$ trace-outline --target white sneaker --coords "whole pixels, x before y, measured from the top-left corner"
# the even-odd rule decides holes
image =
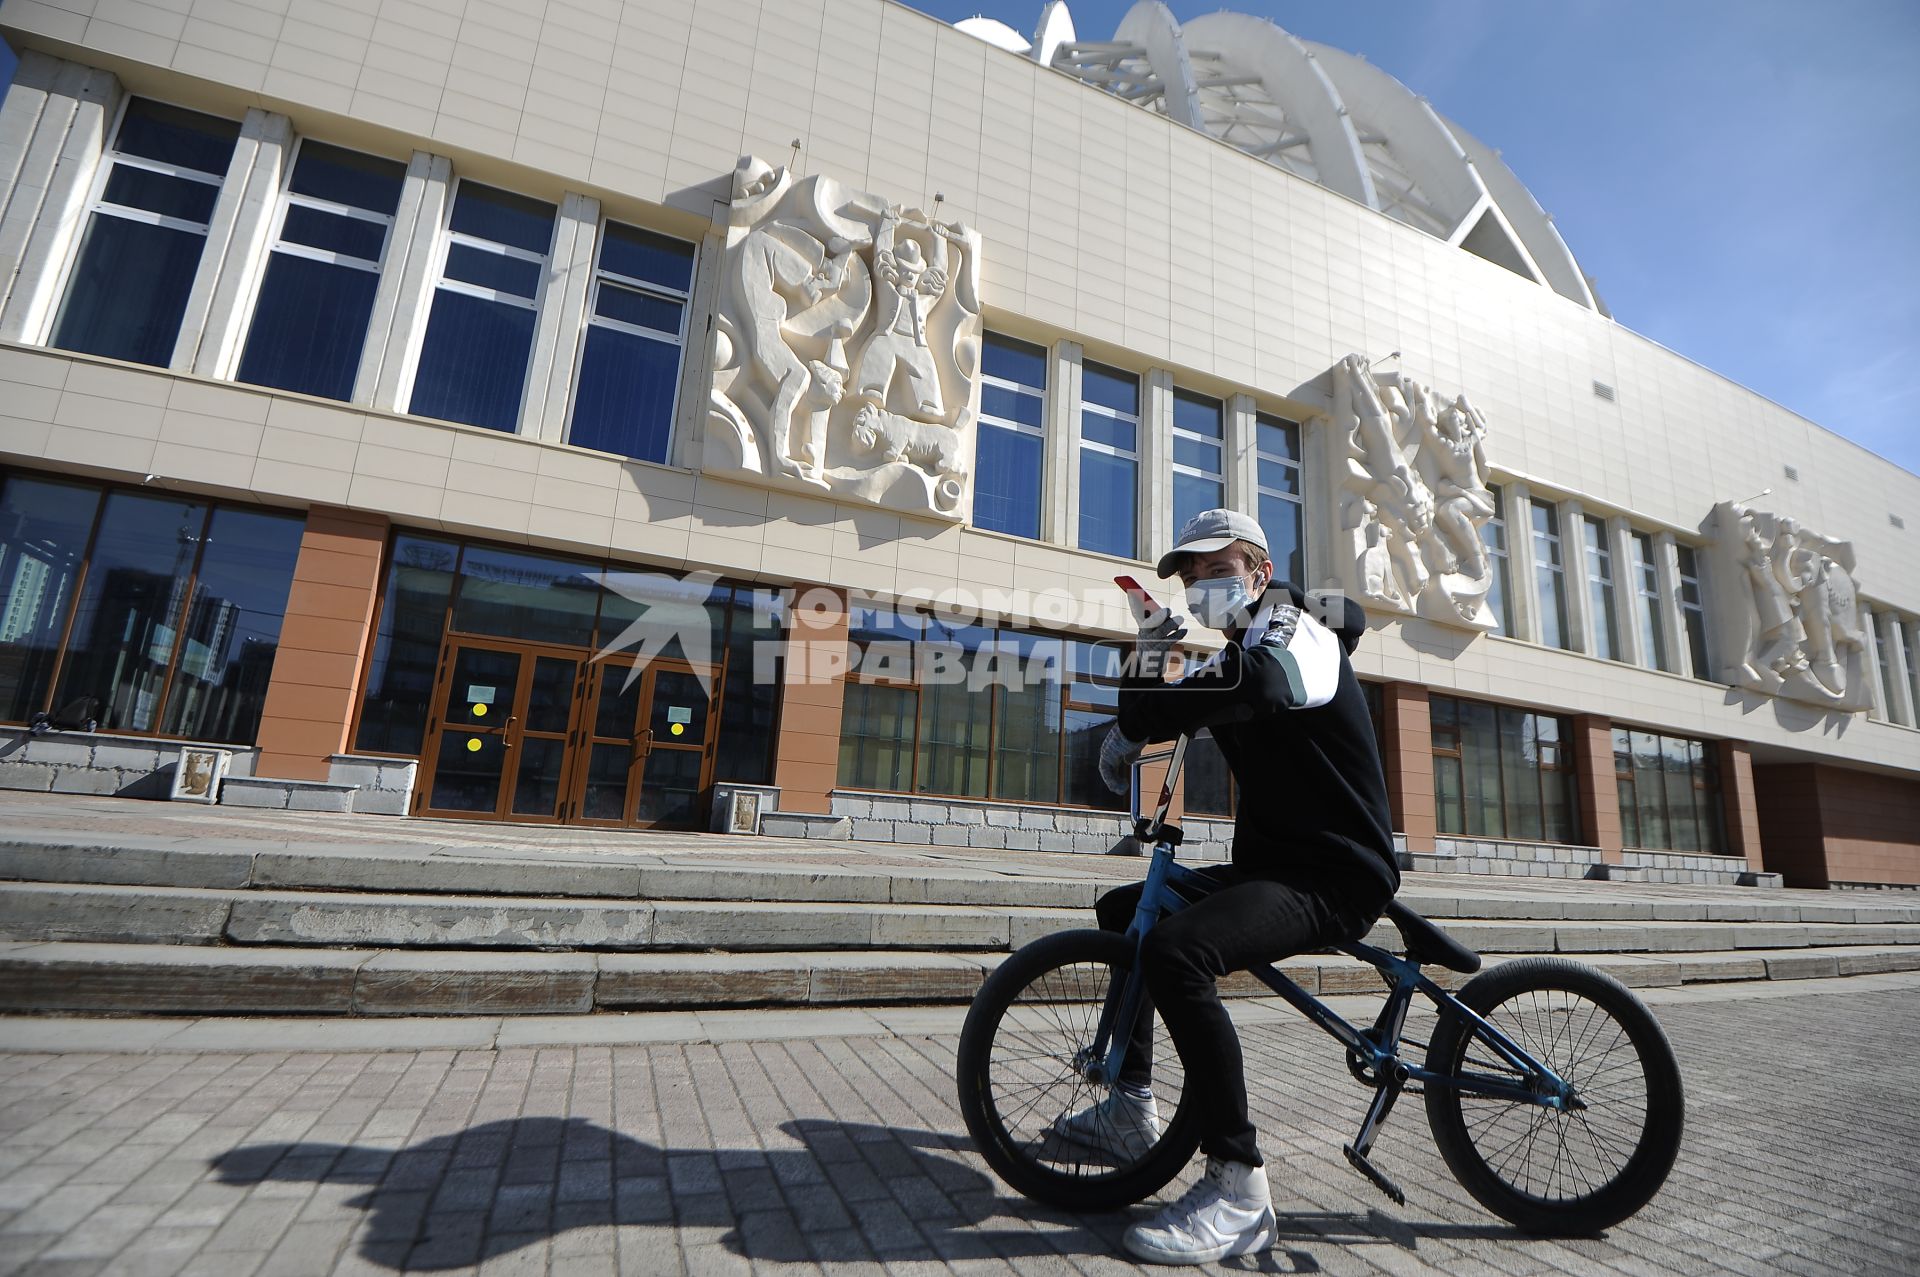
[[[1158,1141],[1162,1128],[1152,1095],[1141,1101],[1115,1088],[1106,1098],[1076,1113],[1059,1117],[1053,1123],[1053,1131],[1066,1140],[1104,1152],[1120,1161],[1131,1162],[1139,1159]]]
[[[1205,1175],[1180,1198],[1150,1220],[1130,1226],[1123,1238],[1126,1249],[1139,1259],[1162,1264],[1198,1264],[1269,1249],[1277,1241],[1277,1227],[1264,1168],[1209,1157]]]

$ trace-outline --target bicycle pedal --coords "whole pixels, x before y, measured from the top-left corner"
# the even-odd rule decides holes
[[[1348,1161],[1397,1205],[1405,1205],[1406,1200],[1404,1192],[1397,1184],[1374,1166],[1366,1156],[1360,1153],[1351,1145],[1343,1145],[1343,1151]]]

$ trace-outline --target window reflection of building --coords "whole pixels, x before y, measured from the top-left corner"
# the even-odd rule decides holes
[[[93,697],[102,729],[236,743],[252,741],[263,705],[304,521],[299,516],[221,506],[148,493],[9,475],[0,499],[6,521],[0,555],[9,638],[0,650],[0,713],[16,722]]]

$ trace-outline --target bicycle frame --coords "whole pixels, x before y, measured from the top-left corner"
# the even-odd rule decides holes
[[[1314,1024],[1341,1043],[1375,1080],[1376,1094],[1354,1142],[1345,1149],[1349,1160],[1393,1198],[1404,1201],[1400,1191],[1365,1160],[1378,1130],[1401,1090],[1411,1081],[1566,1111],[1585,1107],[1572,1087],[1493,1025],[1426,976],[1418,963],[1360,941],[1337,944],[1336,950],[1375,966],[1388,985],[1388,998],[1370,1030],[1360,1030],[1269,963],[1249,968],[1250,973]],[[1134,809],[1137,836],[1153,842],[1152,859],[1128,936],[1137,958],[1126,980],[1109,989],[1094,1042],[1081,1053],[1082,1072],[1092,1084],[1107,1085],[1119,1076],[1130,1033],[1145,995],[1139,960],[1146,934],[1161,918],[1186,906],[1173,887],[1200,876],[1175,860],[1180,831],[1166,823],[1173,784],[1183,762],[1187,737],[1176,740],[1158,806],[1150,821],[1138,813],[1142,768],[1170,754],[1143,755],[1134,765]],[[1399,1058],[1399,1042],[1412,999],[1417,992],[1442,1012],[1460,1015],[1476,1025],[1477,1037],[1527,1080],[1525,1085],[1483,1073],[1442,1074]]]

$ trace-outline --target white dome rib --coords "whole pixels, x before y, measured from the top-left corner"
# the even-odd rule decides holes
[[[1396,78],[1353,54],[1295,37],[1264,17],[1224,12],[1198,17],[1183,26],[1161,0],[1140,0],[1125,13],[1111,42],[1078,40],[1066,0],[1049,0],[1042,10],[1029,57],[1211,136],[1528,278],[1583,306],[1607,313],[1556,227],[1496,152],[1444,118]]]
[[[1227,61],[1237,61],[1257,74],[1266,93],[1284,114],[1290,132],[1277,141],[1307,148],[1318,183],[1376,209],[1379,204],[1357,135],[1334,87],[1303,42],[1266,19],[1223,11],[1194,19],[1184,26],[1190,47],[1204,49]],[[1260,156],[1276,162],[1275,153]]]

